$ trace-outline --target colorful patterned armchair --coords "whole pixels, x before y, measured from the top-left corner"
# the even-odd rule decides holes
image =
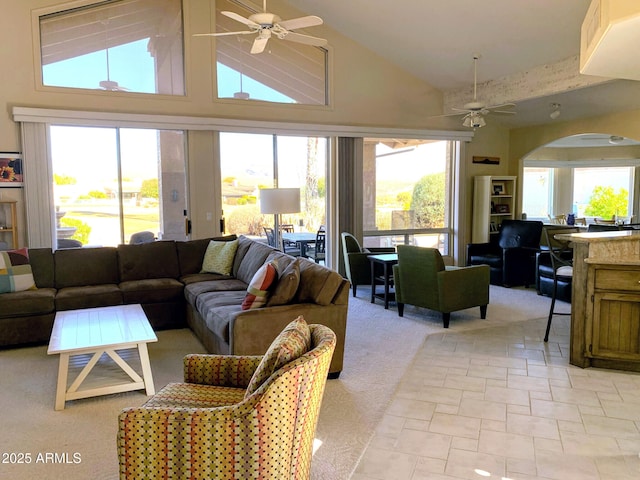
[[[173,383],[166,386],[141,407],[124,409],[120,414],[117,442],[121,479],[212,479],[221,480],[242,478],[263,479],[309,479],[313,443],[319,411],[336,338],[332,330],[322,325],[308,325],[300,316],[284,330],[263,356],[187,355],[184,360],[184,383]]]

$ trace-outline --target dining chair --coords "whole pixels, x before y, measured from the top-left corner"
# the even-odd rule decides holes
[[[573,250],[570,245],[570,241],[557,239],[556,234],[580,233],[580,229],[576,227],[568,227],[565,229],[544,229],[543,233],[550,257],[553,277],[553,286],[551,302],[545,334],[544,341],[548,342],[549,335],[552,319],[554,315],[571,315],[571,312],[555,312],[555,307],[558,291],[558,283],[561,282],[570,286],[572,285],[573,271]]]
[[[566,224],[566,215],[560,214],[562,215],[551,216],[553,215],[548,215],[549,220],[551,224]]]
[[[268,245],[269,245],[275,248],[276,247],[275,240],[275,236],[274,229],[269,227],[263,227],[267,240]]]
[[[326,232],[322,225],[316,234],[316,239],[313,245],[309,244],[307,247],[306,254],[307,258],[309,258],[315,261],[315,263],[325,262],[326,235]]]

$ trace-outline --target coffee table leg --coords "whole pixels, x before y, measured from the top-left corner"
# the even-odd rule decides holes
[[[143,377],[147,395],[155,395],[155,390],[150,363],[148,354],[147,343],[139,343],[138,346],[139,355],[143,374]]]
[[[58,378],[57,383],[55,405],[55,410],[63,410],[65,406],[65,402],[67,386],[68,369],[69,361],[69,353],[61,353],[59,361]]]

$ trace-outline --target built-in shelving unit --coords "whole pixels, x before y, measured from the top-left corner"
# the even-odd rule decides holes
[[[476,176],[474,178],[472,236],[472,243],[482,243],[490,241],[490,236],[499,232],[500,225],[504,219],[514,219],[516,202],[516,176]]]
[[[10,248],[16,249],[18,244],[17,237],[17,218],[16,207],[17,201],[0,201],[0,242],[11,242]]]

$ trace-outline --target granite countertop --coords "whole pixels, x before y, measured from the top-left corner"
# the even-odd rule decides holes
[[[593,243],[608,242],[624,240],[628,240],[632,237],[636,237],[640,242],[640,230],[624,230],[620,231],[594,232],[561,234],[556,234],[554,237],[560,240],[569,240],[575,243]]]

